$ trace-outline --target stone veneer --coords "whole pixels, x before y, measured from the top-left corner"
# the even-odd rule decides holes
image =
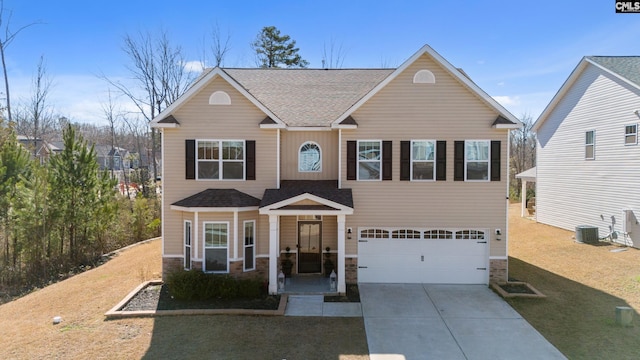
[[[508,259],[490,259],[490,274],[489,283],[502,283],[507,282],[508,278]]]

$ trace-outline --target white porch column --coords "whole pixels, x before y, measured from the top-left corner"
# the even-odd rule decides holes
[[[526,215],[526,206],[527,186],[527,181],[523,179],[521,181],[522,184],[521,189],[521,217],[525,217]]]
[[[342,214],[337,215],[338,240],[337,269],[337,289],[339,293],[346,293],[346,289],[345,278],[346,280],[345,271],[345,223],[346,215]]]
[[[269,215],[269,289],[269,294],[277,294],[278,288],[277,290],[278,283],[277,285],[278,268],[277,264],[278,248],[278,215]]]

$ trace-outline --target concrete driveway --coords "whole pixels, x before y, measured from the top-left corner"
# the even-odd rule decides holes
[[[564,359],[566,358],[501,298],[484,285],[439,285],[417,284],[359,284],[362,310],[371,360],[454,359]]]

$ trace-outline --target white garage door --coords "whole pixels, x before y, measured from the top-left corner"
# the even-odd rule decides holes
[[[473,229],[469,230],[443,229],[434,230],[383,228],[359,230],[358,255],[358,283],[431,283],[454,284],[487,284],[489,277],[488,257],[489,251],[488,234],[486,230]]]

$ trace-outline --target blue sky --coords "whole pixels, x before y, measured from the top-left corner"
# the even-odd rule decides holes
[[[43,22],[22,31],[6,51],[13,105],[29,96],[30,84],[40,56],[44,56],[52,85],[50,102],[56,114],[67,116],[73,121],[106,124],[101,107],[106,101],[107,84],[96,75],[102,73],[113,79],[126,79],[128,60],[122,51],[123,35],[165,29],[173,43],[181,45],[187,60],[198,61],[204,48],[203,40],[210,32],[213,24],[217,23],[222,33],[231,35],[231,50],[224,63],[226,67],[252,67],[256,65],[249,44],[264,26],[273,25],[296,40],[302,57],[310,62],[310,67],[321,67],[323,45],[333,42],[345,50],[343,68],[398,66],[424,45],[428,44],[455,66],[464,70],[482,89],[495,98],[517,117],[529,113],[535,120],[583,56],[588,55],[640,55],[640,14],[615,14],[614,0],[512,1],[485,0],[435,1],[347,1],[319,0],[313,1],[190,1],[96,0],[90,1],[4,0],[5,11],[12,11],[11,29],[36,21]],[[122,100],[122,108],[131,108]]]

